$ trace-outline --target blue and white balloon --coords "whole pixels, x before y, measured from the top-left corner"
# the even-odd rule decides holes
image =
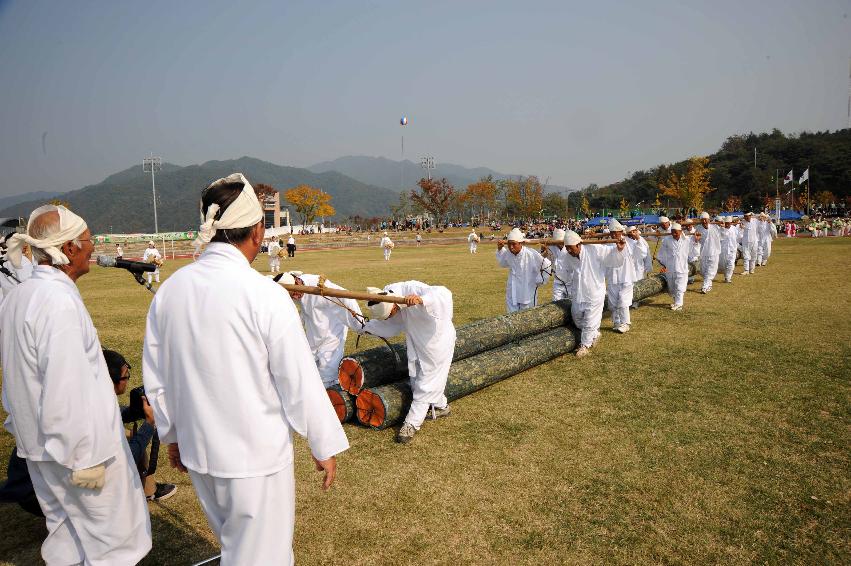
[[[407,125],[408,121],[408,117],[404,116],[400,119],[400,125],[404,126]]]

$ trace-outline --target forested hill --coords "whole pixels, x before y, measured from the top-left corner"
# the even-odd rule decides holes
[[[710,185],[714,190],[706,195],[705,204],[706,209],[720,208],[722,203],[730,196],[740,196],[744,209],[757,209],[762,207],[765,196],[775,196],[775,173],[780,170],[781,196],[791,188],[790,184],[783,190],[782,179],[789,171],[793,169],[795,186],[804,170],[809,167],[812,197],[815,203],[817,193],[831,192],[837,203],[851,197],[851,129],[830,132],[802,133],[796,136],[787,136],[776,129],[770,133],[738,135],[730,137],[725,141],[718,152],[708,156],[711,170]],[[583,189],[592,208],[617,208],[623,198],[632,206],[643,201],[642,207],[650,207],[659,193],[662,203],[666,201],[658,185],[673,172],[681,175],[685,169],[688,156],[683,156],[684,160],[671,165],[660,165],[651,169],[636,172],[622,181],[601,187],[592,185]],[[756,148],[756,167],[754,167],[754,148]]]
[[[333,171],[317,174],[305,169],[282,166],[248,157],[233,160],[213,161],[184,167],[164,163],[163,170],[156,177],[158,204],[158,222],[160,231],[184,230],[197,228],[199,223],[198,204],[201,190],[214,180],[234,172],[242,172],[253,184],[266,183],[282,192],[300,184],[307,184],[322,189],[333,197],[331,203],[337,211],[335,218],[340,219],[353,215],[369,217],[386,215],[391,207],[398,199],[398,195],[390,190],[365,184]],[[153,230],[151,176],[142,172],[141,166],[136,166],[110,176],[101,183],[56,196],[84,218],[93,232],[148,232]],[[43,197],[9,206],[0,211],[0,217],[26,216],[35,208],[48,200]],[[281,194],[282,206],[288,206]]]

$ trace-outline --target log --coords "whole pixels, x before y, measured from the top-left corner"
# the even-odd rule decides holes
[[[571,319],[569,300],[562,300],[537,307],[471,323],[458,328],[453,360],[457,361],[520,339],[569,323]],[[342,389],[353,395],[359,395],[363,388],[371,388],[407,378],[407,359],[405,344],[393,344],[391,352],[386,345],[358,352],[342,359],[338,371],[339,382]]]
[[[351,420],[355,412],[355,398],[338,386],[334,386],[326,389],[328,396],[341,423]]]
[[[574,350],[578,342],[574,328],[560,327],[454,362],[450,369],[445,392],[448,400],[453,401]],[[362,390],[356,401],[358,421],[375,429],[383,429],[397,424],[403,420],[409,408],[412,396],[408,382],[398,382]]]
[[[353,291],[342,289],[334,289],[329,287],[319,286],[309,286],[278,283],[288,291],[308,294],[342,298],[349,298],[359,300],[379,302],[385,302],[401,304],[406,304],[405,297],[374,294],[363,292]]]

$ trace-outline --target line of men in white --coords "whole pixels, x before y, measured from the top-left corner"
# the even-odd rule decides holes
[[[215,181],[202,193],[200,242],[208,245],[197,261],[176,271],[157,291],[147,317],[143,354],[143,381],[161,441],[167,444],[170,465],[189,474],[210,526],[222,545],[221,564],[291,564],[294,515],[293,431],[306,437],[318,472],[323,470],[322,488],[328,490],[336,477],[336,455],[348,448],[347,438],[322,385],[334,382],[348,327],[388,338],[405,331],[413,402],[396,439],[408,443],[425,420],[450,414],[444,391],[455,342],[452,294],[447,288],[414,281],[398,282],[370,292],[405,297],[405,305],[370,302],[371,320],[361,325],[358,303],[346,300],[344,309],[323,297],[292,295],[301,302],[304,330],[292,299],[280,286],[251,267],[264,239],[263,211],[250,183],[239,173]],[[8,260],[23,272],[23,247],[30,245],[35,263],[31,276],[5,293],[0,309],[0,355],[3,361],[2,403],[9,416],[4,425],[15,437],[18,455],[25,459],[49,531],[41,552],[47,564],[135,564],[152,548],[150,518],[139,476],[133,465],[99,338],[75,283],[87,273],[94,246],[85,220],[61,206],[47,205],[32,212],[25,233],[13,235],[8,244]],[[319,276],[286,274],[285,282],[320,283]]]
[[[618,243],[583,246],[583,239],[576,232],[557,229],[552,233],[555,243],[542,247],[541,253],[523,245],[526,236],[517,228],[511,230],[506,239],[497,243],[496,257],[500,266],[509,269],[506,287],[506,304],[508,313],[537,306],[537,289],[548,282],[550,276],[554,277],[552,301],[568,298],[571,302],[571,312],[574,323],[581,331],[580,346],[575,353],[578,358],[588,355],[601,336],[599,331],[606,296],[612,315],[613,330],[626,334],[631,328],[630,307],[637,307],[633,300],[633,285],[652,273],[653,258],[648,244],[635,226],[626,228],[614,219],[608,226],[609,235]],[[665,217],[660,218],[661,232],[671,236],[662,236],[656,258],[662,267],[672,299],[671,310],[682,310],[688,280],[689,264],[699,260],[703,282],[701,293],[709,293],[720,264],[724,269],[725,282],[731,283],[737,252],[741,246],[744,264],[743,276],[754,272],[757,265],[766,265],[771,252],[771,242],[777,235],[776,229],[767,215],[761,213],[757,221],[749,211],[737,228],[731,216],[716,218],[714,225],[708,212],[702,212],[699,223],[692,233],[684,234],[683,227]]]

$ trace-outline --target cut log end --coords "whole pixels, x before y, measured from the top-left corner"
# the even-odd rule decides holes
[[[347,407],[341,393],[334,389],[328,388],[326,391],[337,415],[340,422],[345,422],[348,416],[347,413]]]
[[[358,396],[356,402],[358,421],[366,425],[373,427],[379,427],[384,424],[385,416],[385,408],[382,399],[377,395],[369,390],[363,390]]]
[[[359,395],[363,386],[363,369],[359,362],[354,359],[346,357],[341,362],[338,371],[338,377],[339,383],[342,389],[353,395]]]

